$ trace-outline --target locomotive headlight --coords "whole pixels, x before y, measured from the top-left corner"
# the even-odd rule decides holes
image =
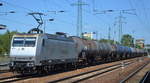
[[[34,63],[32,62],[28,63],[27,64],[28,67],[33,67],[34,65]]]

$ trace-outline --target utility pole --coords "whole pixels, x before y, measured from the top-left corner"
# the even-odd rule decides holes
[[[94,32],[96,33],[96,40],[98,40],[98,31]]]
[[[77,22],[77,26],[78,34],[77,32],[78,36],[82,37],[82,3],[81,5],[82,1],[83,0],[78,0],[78,13]]]
[[[118,36],[118,40],[121,45],[121,40],[123,32],[122,30],[123,24],[124,23],[126,22],[122,21],[126,18],[124,16],[123,18],[122,11],[120,11],[119,14],[118,18],[117,16],[118,19],[117,24],[118,22],[118,34],[119,32]]]
[[[113,35],[114,44],[116,44],[115,35],[116,35],[116,31],[114,31],[114,37]]]
[[[96,11],[95,4],[95,0],[92,0],[92,4],[93,8],[92,6],[93,11]]]
[[[82,39],[82,27],[83,29],[82,20],[82,14],[83,12],[82,11],[83,5],[88,5],[84,3],[83,4],[82,0],[77,0],[79,1],[75,4],[72,4],[78,6],[77,11],[77,36],[81,37]]]
[[[133,44],[132,47],[135,47],[135,43],[134,39],[135,41],[134,35],[135,31],[133,29],[132,34],[133,32],[132,40]]]
[[[108,33],[108,40],[112,39],[111,38],[110,36],[111,30],[111,28],[109,26]]]

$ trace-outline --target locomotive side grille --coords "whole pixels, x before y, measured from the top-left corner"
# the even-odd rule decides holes
[[[13,65],[20,67],[25,67],[27,63],[28,62],[24,62],[18,61],[13,63],[15,64]]]
[[[14,61],[34,61],[36,59],[33,57],[22,57],[16,56],[18,57],[11,57],[11,60]]]

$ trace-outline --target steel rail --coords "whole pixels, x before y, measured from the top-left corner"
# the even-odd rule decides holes
[[[140,81],[140,83],[146,83],[150,82],[149,78],[150,80],[150,71],[148,71]]]
[[[140,67],[136,70],[127,76],[127,77],[120,81],[120,83],[124,83],[132,77],[141,70],[147,65],[150,63],[150,61]]]
[[[67,80],[78,77],[91,73],[100,71],[105,69],[109,69],[96,74],[83,78],[84,79],[75,80],[73,83],[79,82],[90,78],[93,77],[97,76],[101,74],[103,74],[107,72],[112,71],[121,67],[122,67],[122,64],[120,63],[113,65],[101,68],[100,68],[93,70],[85,72],[78,74],[70,76],[69,76],[55,80],[48,82],[49,83],[54,83],[63,81]],[[117,67],[110,69],[107,68],[115,67],[113,66],[117,66]],[[123,63],[130,63],[128,62],[132,63],[129,61]]]

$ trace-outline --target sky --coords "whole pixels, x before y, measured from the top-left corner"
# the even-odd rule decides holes
[[[146,44],[150,43],[150,0],[83,0],[81,1],[87,5],[83,5],[83,32],[98,32],[98,38],[108,38],[109,28],[110,27],[111,28],[110,32],[111,36],[111,40],[112,39],[118,40],[118,21],[119,11],[117,10],[127,10],[134,9],[134,11],[126,11],[130,13],[122,13],[123,17],[126,17],[123,19],[122,34],[128,34],[132,35],[135,39],[145,39]],[[46,15],[42,16],[45,21],[45,32],[47,33],[64,32],[69,34],[70,35],[76,35],[77,17],[77,6],[72,4],[77,4],[77,0],[0,0],[0,3],[3,3],[3,6],[0,6],[0,24],[2,24],[7,25],[7,29],[11,31],[18,30],[16,31],[23,32],[27,32],[31,29],[36,27],[38,23],[34,20],[32,16],[28,15],[28,13],[36,12],[40,12],[45,14]],[[101,12],[106,10],[114,10],[114,12],[112,12],[100,13]],[[3,12],[8,12],[10,11],[15,11],[15,13],[9,13],[6,15],[3,14]],[[1,29],[0,34],[2,34],[7,31],[6,30],[2,30]],[[51,12],[53,11],[65,11],[63,12],[56,12],[58,13]],[[98,14],[92,10],[97,10],[100,14]],[[54,19],[54,21],[48,21],[48,19]],[[132,15],[135,14],[137,15]]]

